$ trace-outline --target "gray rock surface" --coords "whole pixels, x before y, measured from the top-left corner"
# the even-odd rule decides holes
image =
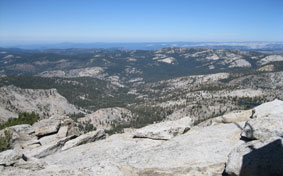
[[[172,138],[178,135],[183,134],[189,130],[192,124],[192,121],[190,117],[184,117],[184,118],[174,121],[167,121],[155,124],[149,125],[140,129],[136,130],[135,134],[134,132],[134,137],[139,138],[146,138],[160,140],[167,140]]]
[[[43,136],[55,133],[57,133],[58,130],[60,126],[60,121],[58,120],[57,120],[46,119],[42,120],[34,124],[33,127],[35,131],[35,135],[40,137]]]
[[[61,126],[57,134],[57,137],[61,138],[66,137],[68,133],[68,128],[70,127],[66,126]]]
[[[14,150],[7,150],[0,153],[0,165],[8,166],[13,164],[18,160],[22,157],[21,156],[20,153]]]
[[[54,141],[47,144],[43,145],[40,147],[35,148],[31,150],[26,150],[25,149],[24,154],[28,157],[42,158],[55,153],[61,149],[67,141],[68,141],[75,138],[77,136],[70,136],[63,138],[57,141]]]
[[[129,159],[128,164],[130,167],[138,170],[138,175],[163,175],[214,175],[221,175],[224,169],[226,160],[228,155],[232,149],[243,142],[239,140],[243,122],[238,124],[223,124],[201,128],[194,128],[183,135],[178,136],[160,145],[140,153],[137,153]]]
[[[249,142],[241,145],[236,148],[230,153],[226,168],[225,170],[227,174],[232,175],[255,175],[259,176],[276,175],[283,175],[283,138],[272,138],[265,141],[258,140]]]
[[[44,169],[38,170],[25,170],[25,175],[93,175],[102,176],[119,175],[123,176],[144,175],[198,175],[221,175],[225,167],[228,155],[233,148],[243,143],[239,140],[241,131],[240,127],[244,125],[243,123],[236,124],[230,123],[211,126],[203,128],[194,128],[182,135],[177,136],[167,141],[159,140],[152,140],[144,138],[132,138],[133,134],[128,133],[113,135],[106,139],[74,147],[64,151],[58,152],[41,159],[46,164]],[[15,170],[4,169],[5,174],[19,173],[19,167]]]
[[[27,146],[29,143],[26,142],[28,141],[32,141],[37,139],[35,135],[33,135],[34,131],[31,126],[32,125],[25,124],[21,124],[23,125],[18,125],[6,128],[0,131],[0,135],[4,136],[3,135],[5,130],[6,130],[12,135],[11,144],[12,148],[19,149],[20,149]]]
[[[55,141],[57,141],[61,138],[58,137],[58,133],[56,134],[45,136],[44,136],[37,141],[39,141],[41,145],[47,145]],[[63,136],[62,138],[64,138]]]
[[[22,169],[30,170],[34,171],[36,170],[40,170],[45,168],[46,163],[42,162],[40,159],[34,158],[25,158],[28,160],[21,159],[17,161],[14,165],[14,167]]]
[[[62,150],[66,150],[76,146],[92,142],[102,139],[106,138],[105,137],[105,133],[104,130],[95,130],[97,131],[93,131],[82,135],[74,139],[67,142],[66,143],[62,149]]]
[[[252,115],[252,110],[236,110],[238,111],[233,111],[225,114],[221,116],[209,119],[204,121],[197,125],[200,127],[203,127],[213,125],[224,123],[230,123],[245,122],[249,120]]]
[[[255,114],[254,114],[252,119],[249,120],[246,124],[242,133],[242,136],[247,138],[254,139],[268,139],[272,137],[278,137],[283,136],[283,101],[278,100],[274,100],[274,101],[266,103],[263,104],[255,108]]]
[[[117,107],[113,107],[115,108],[106,108],[100,109],[90,114],[87,114],[85,117],[78,119],[79,122],[84,123],[90,123],[98,129],[107,129],[107,130],[111,129],[112,126],[111,125],[112,123],[117,122],[124,123],[130,121],[132,118],[132,113],[128,109]]]
[[[252,110],[242,110],[237,111],[233,111],[229,113],[227,113],[222,116],[222,122],[225,123],[230,123],[241,122],[245,122],[249,120],[249,119],[252,115]]]
[[[274,100],[260,105],[256,107],[255,106],[255,111],[254,118],[268,117],[273,116],[279,117],[283,117],[283,101],[276,99]]]
[[[65,97],[61,96],[56,89],[45,89],[47,90],[39,89],[23,89],[13,86],[4,86],[0,88],[0,122],[5,121],[12,117],[14,118],[17,117],[19,112],[34,112],[39,115],[43,118],[46,117],[50,117],[54,115],[63,115],[77,113],[81,112],[73,105],[68,103]]]
[[[281,101],[277,100],[261,105],[256,108],[252,118],[245,122],[246,118],[251,114],[251,111],[237,111],[222,117],[221,122],[213,125],[190,127],[191,121],[188,117],[179,120],[163,122],[145,127],[137,130],[129,129],[126,133],[113,135],[103,140],[98,140],[105,138],[104,130],[99,130],[87,133],[76,138],[76,135],[69,136],[69,130],[73,123],[68,119],[61,119],[61,128],[52,135],[47,135],[35,140],[32,138],[27,142],[31,145],[42,145],[31,148],[25,148],[19,151],[23,155],[12,160],[12,164],[6,165],[1,170],[2,175],[41,175],[65,176],[70,175],[86,175],[109,176],[116,175],[126,176],[155,175],[159,176],[208,175],[222,175],[224,170],[231,175],[282,175],[283,142],[281,137],[272,138],[272,136],[281,135],[274,132],[281,130],[282,126],[280,122],[281,116]],[[255,131],[259,129],[263,132],[257,134],[271,134],[254,141],[248,142],[240,140],[241,136],[245,131],[244,126],[254,120],[266,120],[266,122],[260,121],[259,125],[252,124]],[[132,138],[139,132],[143,132],[143,136],[136,138]],[[263,129],[269,126],[274,128],[272,132]],[[20,131],[25,127],[15,127]],[[259,112],[270,111],[264,115]],[[67,132],[67,137],[61,138],[58,136],[65,136]],[[151,140],[153,139],[167,139],[165,140]],[[191,128],[187,131],[187,127]]]
[[[67,126],[68,126],[67,136],[73,135],[80,136],[81,134],[81,133],[77,127],[76,127],[75,123],[72,119],[68,118],[65,118],[63,121],[62,127]],[[62,135],[62,131],[60,132],[59,130],[58,135]]]

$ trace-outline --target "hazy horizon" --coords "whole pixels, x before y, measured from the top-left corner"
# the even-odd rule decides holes
[[[283,23],[281,23],[283,16],[283,2],[276,0],[242,0],[234,1],[220,0],[216,1],[204,0],[194,0],[190,1],[182,0],[175,1],[163,0],[150,1],[150,0],[139,1],[123,0],[86,1],[64,0],[57,1],[53,0],[46,1],[38,0],[19,1],[17,0],[0,0],[0,39],[1,43],[61,43],[65,42],[76,43],[95,43],[99,42],[108,43],[167,42],[251,42],[256,41],[279,42],[283,41]]]

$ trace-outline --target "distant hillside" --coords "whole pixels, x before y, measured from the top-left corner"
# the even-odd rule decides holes
[[[0,74],[11,75],[19,74],[24,75],[38,75],[44,77],[61,77],[65,78],[84,77],[90,77],[109,81],[117,86],[122,87],[126,84],[140,83],[150,81],[162,80],[182,76],[201,74],[206,74],[222,72],[231,72],[247,70],[261,66],[276,61],[283,61],[283,55],[276,55],[245,51],[221,49],[216,50],[212,49],[205,49],[197,48],[193,49],[183,48],[166,48],[158,50],[120,50],[90,49],[67,49],[35,50],[6,49],[1,48],[0,51]]]

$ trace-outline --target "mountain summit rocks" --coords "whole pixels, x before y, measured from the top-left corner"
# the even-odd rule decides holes
[[[281,121],[282,117],[282,107],[283,101],[275,100],[274,101],[263,104],[251,111],[236,111],[225,115],[226,120],[217,122],[216,124],[203,126],[192,126],[191,119],[187,117],[174,121],[167,121],[150,125],[146,127],[136,130],[132,129],[122,134],[115,134],[106,138],[103,130],[94,131],[77,137],[73,135],[61,138],[47,144],[42,144],[34,148],[16,149],[0,153],[0,163],[3,167],[1,171],[1,175],[40,175],[44,176],[59,175],[92,175],[105,176],[112,175],[127,176],[160,175],[173,176],[177,175],[181,176],[190,175],[221,175],[224,173],[230,175],[283,175],[282,167],[283,149],[281,133],[274,133],[258,139],[256,135],[243,137],[248,123],[256,130],[265,128],[266,123],[260,123],[253,125],[250,121],[264,119],[269,120],[273,123],[275,119],[279,122],[275,127],[275,131],[282,131]],[[7,163],[3,162],[8,156],[12,157]],[[65,125],[64,120],[60,120],[61,128]],[[262,130],[262,134],[266,133],[270,134],[269,130]],[[20,127],[23,129],[32,128],[32,126]],[[51,136],[47,134],[40,139]]]
[[[245,137],[252,139],[268,139],[272,137],[282,137],[283,135],[283,102],[279,100],[274,100],[274,101],[263,104],[255,108],[255,112],[251,119],[249,119],[245,126],[243,131],[242,136]]]
[[[174,121],[167,121],[155,124],[149,125],[143,128],[136,130],[135,134],[134,135],[135,138],[146,138],[158,140],[167,140],[171,139],[176,136],[179,135],[186,133],[190,128],[192,125],[192,121],[190,117],[184,117],[184,118]]]

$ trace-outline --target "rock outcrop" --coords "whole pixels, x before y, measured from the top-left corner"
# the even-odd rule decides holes
[[[130,157],[127,165],[133,169],[139,175],[167,175],[221,175],[225,167],[225,163],[227,159],[229,152],[236,146],[244,142],[240,140],[241,127],[245,124],[241,123],[237,125],[233,124],[223,124],[201,128],[194,128],[183,135],[178,136],[170,140],[143,152],[136,153],[135,155]]]
[[[274,101],[262,104],[254,109],[254,113],[252,117],[246,123],[242,132],[241,136],[253,141],[243,144],[234,149],[229,155],[229,157],[225,171],[230,175],[257,175],[261,176],[270,175],[282,175],[283,173],[283,133],[283,101],[278,100],[274,100]]]
[[[64,138],[63,138],[56,141],[53,141],[49,143],[33,149],[25,151],[23,151],[25,155],[30,156],[28,157],[42,158],[47,156],[53,154],[58,151],[64,146],[66,142],[75,138],[77,136],[69,136]]]
[[[8,166],[12,165],[17,162],[17,159],[18,161],[21,157],[21,156],[17,151],[13,150],[7,150],[5,151],[0,153],[0,165]]]
[[[197,125],[200,127],[203,127],[213,125],[224,123],[232,123],[245,122],[249,120],[252,115],[252,110],[236,110],[238,111],[234,111],[227,113],[224,114],[224,115],[210,119],[204,121]]]
[[[61,119],[45,119],[35,123],[31,126],[26,124],[13,126],[5,129],[0,131],[0,136],[6,130],[10,132],[12,138],[10,142],[13,149],[15,149],[11,151],[16,151],[29,157],[41,158],[54,153],[60,150],[64,145],[68,141],[75,138],[80,134],[73,125],[74,122],[68,118]]]
[[[106,108],[100,109],[90,114],[89,114],[82,118],[78,119],[79,122],[84,123],[90,123],[98,129],[107,129],[107,130],[111,129],[113,123],[117,122],[122,123],[124,123],[130,121],[132,118],[132,113],[128,109],[117,107],[113,107],[115,108]]]
[[[73,105],[68,103],[66,99],[58,93],[56,89],[45,89],[47,90],[39,89],[23,89],[13,86],[8,86],[4,87],[0,87],[0,122],[5,121],[12,117],[14,118],[17,117],[19,112],[34,112],[42,117],[48,117],[56,115],[64,115],[68,114],[79,113],[79,110]]]
[[[276,175],[282,175],[283,171],[283,138],[271,138],[265,141],[256,140],[241,145],[237,147],[230,153],[228,162],[225,170],[227,174],[232,175],[255,175],[259,176]]]
[[[254,139],[268,139],[272,137],[282,137],[283,135],[283,102],[279,100],[274,100],[274,101],[267,103],[261,105],[255,108],[255,112],[252,118],[246,124],[243,131],[242,136],[247,138]]]
[[[133,133],[116,134],[104,140],[100,140],[95,142],[82,145],[49,155],[40,160],[46,164],[44,168],[40,170],[28,170],[27,174],[34,175],[40,174],[53,175],[60,173],[60,175],[80,174],[87,175],[123,175],[127,176],[134,175],[218,175],[223,172],[228,155],[231,150],[238,145],[244,143],[239,140],[241,131],[241,127],[243,127],[243,123],[236,125],[232,123],[230,124],[223,124],[201,128],[197,127],[193,128],[183,135],[179,135],[167,141],[159,140],[154,140],[143,138],[133,138]],[[13,170],[5,169],[6,173],[17,173],[19,168]]]
[[[189,130],[192,125],[192,122],[190,117],[185,117],[181,119],[174,121],[167,121],[151,125],[144,127],[135,131],[134,137],[137,138],[146,138],[160,140],[167,140],[179,135],[183,134]]]
[[[191,126],[191,119],[188,117],[174,121],[168,121],[150,125],[146,127],[136,130],[132,129],[122,134],[115,134],[104,139],[105,135],[104,130],[99,130],[87,133],[79,136],[69,134],[70,126],[69,119],[62,119],[56,133],[52,134],[47,133],[38,139],[28,141],[33,145],[38,142],[39,146],[8,151],[0,154],[0,165],[4,166],[1,171],[1,175],[16,175],[20,173],[23,175],[91,175],[106,176],[111,175],[126,176],[159,175],[173,176],[198,175],[220,175],[224,174],[231,175],[283,175],[282,165],[283,151],[283,141],[282,136],[272,137],[275,136],[255,138],[257,135],[251,137],[247,136],[244,140],[241,134],[245,133],[246,125],[252,120],[269,119],[276,118],[278,120],[282,119],[281,108],[282,101],[276,100],[257,107],[252,111],[239,111],[222,116],[221,122],[212,125],[206,124],[206,126]],[[14,128],[16,129],[26,131],[34,126],[23,126]],[[268,115],[262,115],[262,108],[270,107]],[[261,123],[254,129],[263,129],[267,124]],[[278,132],[282,129],[279,122],[279,126],[275,126]],[[268,130],[264,136],[270,136]],[[10,161],[5,159],[11,155]],[[30,134],[36,137],[35,132]],[[247,138],[253,141],[246,141]]]
[[[62,150],[66,150],[71,148],[77,146],[88,143],[92,142],[105,138],[105,134],[104,130],[95,130],[97,131],[90,132],[82,135],[77,138],[74,139],[67,142],[66,143],[62,149]]]
[[[33,126],[33,127],[35,131],[35,135],[39,137],[44,136],[51,134],[57,133],[57,132],[59,129],[60,125],[60,121],[59,120],[55,120],[46,119],[42,120],[38,122],[36,122]]]

